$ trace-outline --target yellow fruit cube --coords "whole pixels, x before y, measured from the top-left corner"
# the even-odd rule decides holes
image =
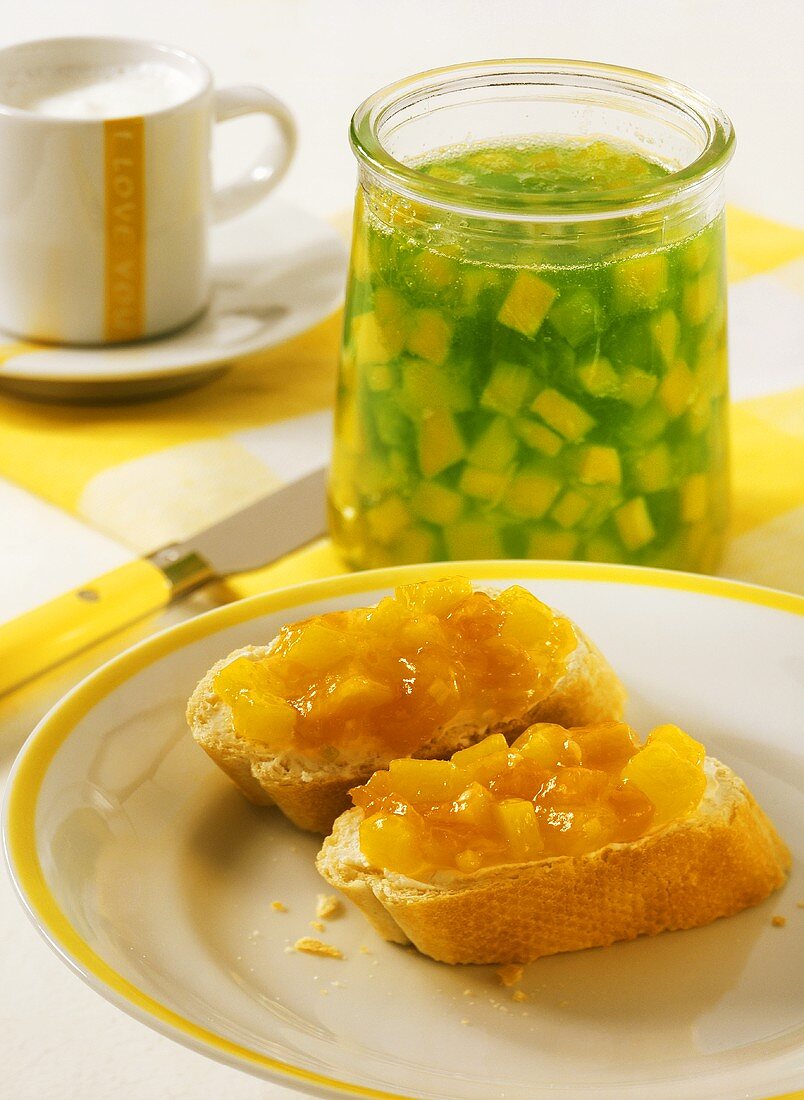
[[[704,518],[707,512],[709,498],[707,477],[703,474],[697,474],[687,477],[680,485],[680,510],[682,522],[693,523]]]
[[[397,403],[405,414],[412,420],[419,421],[435,411],[463,411],[471,407],[472,401],[471,393],[461,380],[432,364],[419,360],[405,360],[401,367],[401,389],[396,396]]]
[[[575,442],[583,438],[594,426],[596,422],[584,409],[555,389],[547,388],[542,391],[531,404],[531,410],[535,412],[551,427],[561,434],[565,439]]]
[[[533,386],[532,374],[527,368],[513,363],[498,363],[493,369],[488,382],[480,398],[481,407],[513,416],[520,410]]]
[[[506,489],[502,498],[502,503],[507,510],[515,515],[523,518],[538,519],[545,515],[561,489],[561,483],[556,479],[540,473],[526,471],[516,475]]]
[[[503,734],[493,734],[464,749],[460,750],[452,754],[451,761],[456,768],[470,772],[482,760],[493,755],[508,752],[508,744]]]
[[[641,496],[630,500],[617,509],[614,514],[615,522],[621,538],[626,548],[632,551],[639,549],[652,541],[656,534],[645,500]]]
[[[568,733],[562,726],[549,723],[537,723],[527,729],[512,745],[512,749],[524,757],[545,768],[553,768],[563,759]]]
[[[444,289],[456,280],[457,272],[457,266],[454,260],[441,254],[425,250],[416,260],[417,271],[424,282],[437,289]]]
[[[547,283],[529,271],[519,271],[498,313],[498,322],[529,337],[533,337],[539,329],[548,313],[558,293]]]
[[[444,535],[450,560],[498,559],[504,557],[504,550],[499,530],[494,524],[482,520],[466,520],[454,524],[444,529]]]
[[[528,446],[550,457],[557,455],[563,446],[562,438],[539,422],[519,417],[514,424],[514,430],[521,440]]]
[[[447,615],[473,594],[472,582],[463,577],[448,577],[432,581],[425,581],[400,587],[395,590],[396,600],[417,614],[433,614],[439,616]]]
[[[366,378],[369,389],[373,392],[386,392],[391,390],[395,383],[395,373],[392,367],[387,364],[374,364],[367,369],[366,374]]]
[[[591,506],[588,498],[574,490],[567,490],[552,510],[551,516],[563,528],[573,528],[583,517]]]
[[[392,868],[399,873],[414,877],[427,871],[429,867],[420,843],[421,828],[414,825],[412,815],[399,816],[395,815],[374,814],[363,821],[360,826],[360,847],[369,864],[378,868]]]
[[[621,551],[613,540],[603,535],[595,535],[586,544],[583,555],[585,560],[596,562],[617,562],[621,560]]]
[[[464,786],[455,767],[450,761],[440,760],[418,760],[407,758],[390,761],[389,770],[392,786],[395,794],[410,803],[417,802],[434,803],[452,800],[462,793]]]
[[[592,395],[596,397],[612,397],[618,395],[620,388],[620,377],[607,358],[597,357],[577,367],[577,374],[584,388]]]
[[[654,253],[623,260],[614,266],[612,272],[615,305],[622,312],[656,308],[668,288],[669,268],[667,257],[662,254]]]
[[[356,360],[361,365],[371,363],[385,363],[394,358],[402,351],[404,340],[394,331],[392,326],[384,327],[380,322],[374,312],[368,312],[353,318],[351,325],[352,346]]]
[[[621,777],[636,786],[655,806],[654,826],[659,826],[690,812],[699,804],[706,786],[706,776],[700,767],[681,757],[669,744],[655,741],[636,753],[622,769]]]
[[[634,463],[634,471],[636,482],[641,490],[648,493],[660,491],[666,488],[670,483],[672,471],[672,464],[669,450],[665,443],[660,443],[637,457]]]
[[[346,718],[353,714],[362,714],[369,710],[384,706],[393,701],[394,693],[391,687],[364,675],[355,674],[339,682],[327,695],[321,706],[321,711]]]
[[[495,501],[501,498],[510,480],[510,475],[506,472],[494,472],[467,465],[462,472],[459,482],[459,488],[465,495],[488,501]]]
[[[282,745],[291,741],[299,714],[292,705],[277,697],[264,696],[254,699],[244,695],[235,699],[231,705],[234,728],[237,734],[251,740],[272,744]]]
[[[622,474],[619,454],[615,448],[597,445],[586,445],[580,455],[578,476],[582,483],[591,485],[602,484],[619,484],[622,479]]]
[[[675,361],[680,331],[680,324],[678,318],[674,312],[668,309],[651,319],[649,326],[654,343],[659,352],[663,364],[668,367]]]
[[[411,499],[410,506],[414,513],[429,522],[441,526],[445,526],[457,520],[463,510],[464,502],[461,495],[435,482],[429,481],[421,481]]]
[[[367,524],[373,538],[382,543],[388,544],[395,540],[405,528],[410,525],[411,517],[409,511],[403,502],[397,497],[390,497],[380,503],[366,510],[365,516]]]
[[[704,745],[691,737],[677,726],[672,724],[666,724],[654,728],[647,738],[646,744],[660,743],[667,744],[683,759],[697,765],[702,764],[706,754]]]
[[[503,800],[496,805],[497,824],[511,859],[517,861],[531,860],[540,853],[544,847],[533,802],[517,798]]]
[[[666,410],[671,417],[676,417],[682,414],[692,402],[697,394],[697,385],[694,377],[684,361],[677,360],[669,369],[662,380],[659,387],[659,397]]]
[[[395,544],[395,555],[401,563],[411,564],[436,560],[436,545],[433,533],[420,527],[412,527],[403,532]]]
[[[691,239],[683,249],[681,260],[684,270],[688,273],[697,273],[704,267],[711,251],[711,241],[707,235],[702,234]]]
[[[432,478],[465,457],[465,445],[460,431],[453,416],[449,412],[442,410],[434,410],[427,415],[421,425],[419,437],[419,464],[424,477]]]
[[[694,325],[701,325],[714,310],[718,301],[719,290],[717,272],[711,271],[700,275],[685,286],[682,297],[682,310],[687,321]]]
[[[415,311],[406,344],[408,350],[418,357],[436,365],[441,365],[446,359],[449,349],[452,334],[452,330],[441,314],[434,310],[423,309]]]
[[[620,396],[623,401],[636,408],[640,408],[646,405],[657,388],[658,380],[655,376],[632,366],[623,372],[620,383]]]
[[[499,473],[509,467],[518,450],[518,442],[506,417],[498,415],[489,424],[476,440],[468,452],[468,459],[474,466]]]
[[[578,544],[578,535],[572,531],[545,531],[533,531],[529,537],[527,548],[527,556],[532,559],[553,560],[562,560],[574,558]]]
[[[469,783],[468,787],[455,799],[450,808],[450,816],[457,826],[467,828],[472,828],[485,831],[494,820],[494,801],[488,790],[479,783],[474,781]]]
[[[287,649],[287,656],[295,662],[314,668],[324,667],[332,662],[348,655],[352,647],[349,639],[345,632],[334,629],[322,622],[313,620],[305,624],[292,640]]]
[[[505,609],[505,616],[500,635],[504,640],[516,642],[528,649],[543,645],[549,638],[553,620],[552,611],[528,591],[520,586],[514,585],[503,591],[498,597],[498,603]]]

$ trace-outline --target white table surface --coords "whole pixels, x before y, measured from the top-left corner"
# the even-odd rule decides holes
[[[729,200],[762,214],[793,223],[801,223],[800,182],[804,174],[801,143],[795,135],[802,104],[800,49],[804,27],[798,0],[561,0],[137,0],[5,0],[0,21],[0,45],[31,38],[71,34],[118,34],[169,41],[200,55],[211,65],[219,84],[264,83],[288,102],[300,123],[301,141],[296,163],[281,188],[284,197],[326,218],[350,205],[355,173],[346,138],[349,114],[363,97],[391,80],[432,66],[486,57],[547,56],[600,60],[659,72],[696,87],[722,104],[735,122],[739,149],[728,176]],[[234,1100],[278,1100],[302,1095],[214,1063],[167,1040],[119,1012],[87,988],[55,958],[28,923],[4,874],[0,876],[0,1098],[70,1100],[230,1097]],[[0,622],[129,559],[130,552],[0,478]],[[4,784],[17,749],[42,715],[79,678],[134,639],[204,608],[202,597],[100,647],[0,702],[0,784]],[[221,142],[221,154],[231,165],[243,165],[253,132],[247,122],[233,124]]]

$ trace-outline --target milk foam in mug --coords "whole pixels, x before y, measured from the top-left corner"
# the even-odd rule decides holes
[[[0,51],[0,328],[19,336],[51,342],[85,344],[119,343],[167,333],[203,312],[209,297],[208,234],[210,224],[238,214],[263,198],[287,171],[295,146],[295,126],[286,106],[261,87],[236,87],[214,92],[210,72],[200,60],[173,47],[127,39],[67,38],[24,43]],[[245,177],[214,192],[211,185],[210,150],[212,122],[262,112],[278,126],[280,142],[265,149]]]

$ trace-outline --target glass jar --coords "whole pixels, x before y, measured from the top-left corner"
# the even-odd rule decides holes
[[[690,89],[649,74],[592,63],[519,60],[486,62],[434,70],[387,87],[364,102],[352,119],[351,140],[359,171],[329,491],[331,534],[349,563],[360,568],[415,561],[512,557],[580,559],[712,571],[722,548],[728,512],[727,382],[723,175],[734,148],[731,123],[714,105]],[[664,167],[660,176],[633,172],[596,186],[552,192],[500,189],[494,177],[525,149],[538,170],[567,141],[578,147],[613,141]],[[492,171],[468,183],[443,150],[457,155],[482,149]]]

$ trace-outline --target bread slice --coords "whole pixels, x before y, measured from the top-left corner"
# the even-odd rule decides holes
[[[791,861],[788,850],[741,780],[727,766],[708,756],[704,764],[708,783],[700,806],[692,813],[633,842],[612,844],[582,856],[553,856],[528,863],[487,868],[468,874],[440,872],[435,883],[422,883],[369,866],[358,844],[363,811],[355,808],[341,815],[317,858],[317,867],[325,879],[355,903],[385,940],[412,944],[421,952],[441,962],[490,964],[527,963],[545,955],[614,943],[664,931],[697,927],[759,903],[783,883]]]
[[[375,771],[386,767],[395,753],[378,753],[326,764],[291,751],[276,753],[269,745],[239,736],[234,729],[231,709],[215,692],[215,677],[222,668],[240,656],[257,662],[268,654],[271,646],[251,646],[239,649],[214,665],[200,681],[188,704],[187,719],[194,738],[251,801],[258,804],[275,804],[298,828],[327,835],[337,817],[350,806],[349,788],[366,782]],[[536,720],[572,726],[621,717],[626,696],[620,681],[598,649],[575,627],[577,645],[569,657],[565,672],[548,696],[533,704],[524,714],[501,715],[484,725],[453,724],[436,729],[430,739],[412,754],[419,758],[448,758],[452,753],[498,731],[512,741]]]

